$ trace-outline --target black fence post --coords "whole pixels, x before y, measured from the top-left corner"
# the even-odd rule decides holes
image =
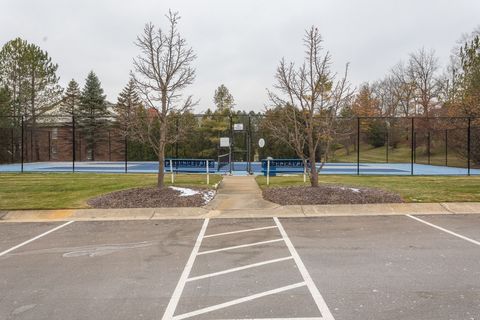
[[[467,165],[468,171],[468,176],[470,176],[471,170],[471,131],[471,119],[469,116],[468,120],[468,124],[467,141],[467,149],[468,167]]]
[[[109,158],[109,162],[113,161],[111,159],[111,133],[109,129],[108,132],[108,146]]]
[[[51,132],[49,129],[48,134],[48,160],[51,161]]]
[[[448,129],[445,129],[445,166],[448,166]]]
[[[124,158],[125,166],[125,173],[128,173],[128,131],[125,132],[124,141],[124,152],[125,160]]]
[[[21,171],[23,174],[24,170],[24,116],[22,116],[21,121]]]
[[[251,164],[251,147],[252,143],[251,130],[251,116],[249,113],[248,118],[248,122],[247,141],[247,156],[248,160],[247,165],[248,168],[247,169],[250,175],[251,173],[252,175]]]
[[[360,175],[360,117],[357,117],[357,175]]]
[[[413,150],[414,157],[413,158],[413,162],[416,163],[416,157],[417,141],[417,133],[418,132],[414,131],[414,137],[413,141],[414,145]]]
[[[76,146],[75,129],[75,118],[76,117],[72,116],[72,172],[75,172],[75,168],[76,150]]]
[[[179,119],[177,115],[176,117],[176,135],[177,137],[175,143],[175,158],[179,159],[178,158],[179,156],[178,152],[179,154],[178,136],[179,132]]]
[[[414,171],[414,160],[415,144],[414,142],[415,138],[414,117],[412,117],[411,120],[411,174],[413,177]]]
[[[231,115],[229,116],[230,122],[230,148],[229,152],[230,152],[229,160],[230,170],[230,174],[232,174],[233,169],[234,171],[233,162],[233,156],[232,151],[234,147],[233,140],[234,136],[233,131],[233,119]]]
[[[428,158],[428,163],[430,166],[431,162],[431,135],[429,130],[428,132],[427,139],[428,147],[427,145],[428,151],[427,149],[428,156],[427,154]]]
[[[14,143],[14,129],[12,126],[11,133],[11,163],[14,163],[15,162],[15,158],[14,156],[15,152]],[[14,123],[17,121],[12,122]]]
[[[388,128],[387,126],[386,135],[386,163],[389,163],[389,133]]]

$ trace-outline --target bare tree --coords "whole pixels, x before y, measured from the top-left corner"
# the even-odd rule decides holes
[[[144,104],[149,109],[141,119],[143,123],[137,127],[142,129],[136,133],[152,146],[158,156],[159,165],[158,180],[157,184],[159,188],[163,187],[165,152],[165,148],[168,143],[173,143],[176,139],[176,135],[169,132],[170,113],[180,114],[191,109],[194,104],[191,96],[184,98],[182,92],[186,87],[192,84],[195,78],[195,70],[191,65],[196,56],[178,30],[177,25],[180,18],[179,13],[170,11],[166,16],[168,20],[168,28],[165,32],[160,28],[156,29],[152,23],[145,24],[143,34],[137,37],[136,45],[140,48],[141,54],[134,61],[135,72],[132,76],[135,82],[135,86],[139,93]]]
[[[312,188],[318,186],[317,152],[321,143],[323,144],[323,154],[319,158],[321,169],[326,159],[335,135],[335,123],[339,110],[346,105],[352,94],[347,82],[348,64],[342,77],[337,81],[337,75],[331,71],[331,57],[328,52],[324,52],[321,45],[323,41],[318,29],[313,26],[305,32],[304,45],[306,49],[305,59],[301,66],[297,68],[294,63],[288,63],[282,58],[277,69],[275,77],[276,83],[274,87],[277,92],[269,91],[269,97],[273,106],[266,112],[278,112],[280,109],[281,119],[270,118],[266,123],[274,137],[289,145],[304,162],[309,161],[308,171]]]
[[[428,117],[430,114],[430,109],[438,102],[437,100],[439,92],[439,84],[436,75],[439,68],[438,60],[435,55],[434,51],[428,51],[423,48],[416,52],[411,54],[410,55],[408,69],[409,77],[413,82],[415,89],[415,94],[416,102],[422,109],[423,116]]]
[[[391,69],[391,75],[387,78],[388,86],[397,105],[397,115],[401,116],[408,117],[416,113],[415,104],[415,89],[416,87],[414,79],[412,77],[413,73],[409,72],[404,63],[400,62]]]

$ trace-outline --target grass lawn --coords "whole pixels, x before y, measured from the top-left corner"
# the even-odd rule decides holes
[[[339,175],[323,175],[319,177],[320,183],[331,184],[338,184],[352,186],[356,186],[373,187],[396,192],[401,195],[406,202],[457,202],[480,201],[480,176],[463,177],[457,176],[361,176]],[[298,186],[303,185],[303,175],[296,176],[279,176],[270,178],[270,187]],[[267,188],[266,183],[266,177],[259,175],[256,179],[261,188]]]
[[[157,177],[155,174],[119,174],[63,173],[9,173],[0,175],[0,210],[27,209],[52,209],[75,208],[87,208],[86,201],[92,197],[118,190],[139,187],[155,186]],[[178,174],[175,185],[180,186],[206,187],[206,175]],[[222,180],[220,175],[210,175],[210,183],[214,184]],[[170,175],[166,174],[165,183],[170,184]]]

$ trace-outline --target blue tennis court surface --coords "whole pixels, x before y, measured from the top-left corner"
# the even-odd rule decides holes
[[[411,163],[360,163],[359,168],[360,174],[369,175],[411,175]],[[90,161],[88,162],[75,162],[75,172],[110,173],[125,173],[125,162]],[[413,164],[413,175],[464,175],[468,174],[467,168],[452,167],[420,164]],[[23,168],[23,172],[73,172],[72,162],[37,162],[35,163],[24,163]],[[320,174],[357,174],[357,163],[328,163],[321,169]],[[127,173],[154,173],[158,172],[158,162],[150,162],[128,162],[127,167]],[[234,162],[232,166],[232,173],[236,175],[244,175],[248,174],[249,163],[245,162]],[[206,173],[206,167],[186,167],[178,166],[173,168],[174,172],[185,173]],[[0,166],[0,172],[21,172],[21,164],[5,164]],[[216,161],[214,166],[208,169],[210,173],[221,173],[225,174],[230,172],[230,165],[224,165],[219,168]],[[303,169],[295,167],[293,168],[283,168],[276,173],[280,174],[298,174],[303,172]],[[250,165],[253,174],[262,174],[262,166],[261,162],[252,162]],[[480,169],[470,169],[471,175],[480,175]],[[165,171],[170,173],[170,168],[166,166]]]

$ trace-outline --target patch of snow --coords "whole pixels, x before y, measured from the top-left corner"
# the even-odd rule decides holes
[[[206,204],[211,201],[214,197],[216,192],[214,190],[210,190],[203,193],[204,204]]]
[[[339,187],[339,189],[344,190],[348,190],[346,189],[353,191],[355,193],[360,193],[360,189],[356,188],[354,188],[348,187],[350,188],[343,187]]]
[[[194,190],[189,188],[185,188],[179,187],[170,186],[169,188],[170,188],[181,193],[180,194],[179,196],[184,197],[193,196],[201,193],[204,201],[204,205],[211,201],[214,197],[216,193],[215,190],[201,191]]]
[[[200,192],[189,188],[185,188],[179,187],[170,186],[169,188],[170,188],[176,191],[180,192],[180,196],[183,197],[192,196],[200,193]]]

